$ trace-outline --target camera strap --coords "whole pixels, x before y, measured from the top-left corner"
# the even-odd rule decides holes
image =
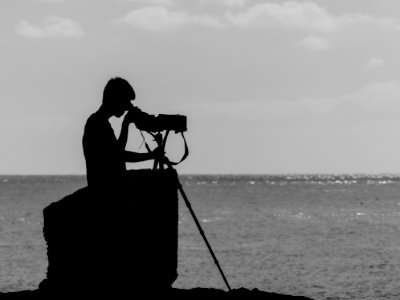
[[[184,145],[185,149],[184,155],[182,157],[179,162],[174,162],[170,161],[171,165],[177,165],[187,158],[188,154],[189,154],[189,150],[187,145],[187,141],[186,140],[183,132],[181,132],[181,135],[184,141]]]
[[[170,161],[170,164],[174,166],[179,164],[186,159],[189,154],[189,150],[188,148],[186,139],[183,132],[181,132],[181,135],[184,141],[184,146],[185,150],[184,154],[181,159],[177,162]],[[146,141],[142,131],[140,129],[140,133],[143,139],[143,141],[148,152],[151,152],[151,150]],[[168,132],[167,133],[168,135]]]

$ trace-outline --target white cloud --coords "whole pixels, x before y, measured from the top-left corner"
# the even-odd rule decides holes
[[[227,6],[239,6],[239,7],[244,5],[246,1],[247,0],[220,0],[221,4]]]
[[[238,26],[249,28],[258,27],[270,27],[279,25],[291,28],[304,30],[329,32],[338,30],[346,26],[362,23],[372,24],[384,29],[396,30],[400,30],[400,21],[392,18],[376,18],[369,15],[359,13],[345,14],[334,16],[327,12],[324,8],[317,4],[312,2],[301,2],[290,1],[282,3],[276,3],[268,2],[254,5],[244,12],[238,13],[227,12],[226,19],[230,22]]]
[[[370,67],[380,67],[384,65],[385,63],[386,62],[382,59],[377,57],[376,58],[372,58],[367,62],[367,66]]]
[[[148,5],[165,6],[169,6],[173,4],[173,1],[171,0],[116,0],[119,1],[129,2],[136,3],[140,3]]]
[[[208,5],[220,5],[228,7],[241,7],[245,5],[247,1],[248,0],[196,0],[199,2],[197,3]]]
[[[314,51],[328,50],[331,46],[330,42],[326,39],[316,36],[307,36],[307,37],[303,39],[300,43],[300,45],[308,49]]]
[[[29,22],[23,20],[18,23],[16,28],[16,32],[21,35],[26,37],[33,38],[45,38],[68,37],[80,37],[84,35],[84,33],[82,29],[77,23],[72,20],[55,16],[51,16],[45,18],[40,26],[31,25]]]
[[[159,31],[179,28],[186,24],[196,24],[211,27],[221,27],[224,25],[217,19],[208,15],[202,15],[200,16],[190,15],[182,11],[170,11],[164,7],[146,7],[144,8],[136,9],[125,16],[117,20],[117,24],[128,24],[134,27],[155,31]]]
[[[396,30],[394,31],[400,30],[400,21],[399,19],[389,18],[388,17],[384,18],[375,18],[369,15],[358,13],[352,13],[350,14],[345,14],[340,16],[336,18],[336,21],[340,26],[344,26],[357,24],[362,23],[371,24],[383,29],[392,30]]]
[[[125,0],[157,5],[144,7],[134,10],[118,20],[117,23],[124,23],[145,29],[157,31],[168,29],[177,28],[187,24],[195,24],[212,27],[225,27],[231,25],[246,28],[257,28],[282,26],[288,28],[316,32],[330,32],[337,31],[343,28],[357,24],[371,24],[379,28],[391,30],[400,30],[400,21],[392,18],[376,18],[369,15],[357,13],[343,14],[335,16],[327,12],[324,8],[317,4],[312,2],[303,2],[289,1],[281,3],[267,2],[256,4],[240,12],[229,11],[225,14],[216,16],[206,15],[193,15],[183,11],[174,11],[168,10],[165,6],[172,4],[171,0]],[[232,7],[241,7],[245,5],[247,0],[219,0],[212,3]],[[209,0],[197,0],[201,3],[211,3]]]
[[[266,3],[258,4],[251,7],[245,12],[234,14],[230,12],[226,15],[229,21],[236,25],[244,27],[260,27],[282,25],[303,29],[323,31],[330,31],[338,29],[338,25],[334,18],[328,14],[325,10],[315,3],[309,2],[304,2],[300,3],[296,2],[285,2],[281,4],[268,2]]]
[[[30,0],[32,1],[41,2],[54,3],[58,3],[65,2],[65,0]]]
[[[141,1],[148,4],[157,5],[166,5],[164,6],[170,5],[172,4],[172,0],[139,0],[137,1]]]

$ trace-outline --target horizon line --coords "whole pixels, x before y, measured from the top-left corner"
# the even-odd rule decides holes
[[[336,175],[334,176],[343,175],[400,175],[400,172],[282,172],[260,173],[239,173],[235,172],[233,173],[178,173],[178,175],[193,176],[227,176],[225,175],[234,176],[266,176],[264,175],[273,176],[301,175],[307,175],[311,176],[314,175]],[[86,176],[86,173],[3,173],[5,174],[0,174],[0,176],[61,176]],[[147,168],[143,170],[148,170]]]

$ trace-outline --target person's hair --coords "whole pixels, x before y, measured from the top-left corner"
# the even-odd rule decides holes
[[[104,89],[103,96],[103,104],[107,104],[106,105],[110,104],[113,100],[118,99],[129,97],[131,100],[135,99],[135,93],[131,85],[125,79],[118,77],[114,77],[116,78],[111,78],[107,83]]]

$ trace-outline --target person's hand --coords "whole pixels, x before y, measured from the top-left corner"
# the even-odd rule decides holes
[[[136,116],[136,112],[135,111],[130,109],[126,114],[124,118],[123,123],[127,124],[134,123],[136,119],[137,120]]]
[[[164,149],[160,146],[158,146],[158,147],[154,149],[151,153],[152,153],[153,159],[161,160],[164,157],[165,153]]]

